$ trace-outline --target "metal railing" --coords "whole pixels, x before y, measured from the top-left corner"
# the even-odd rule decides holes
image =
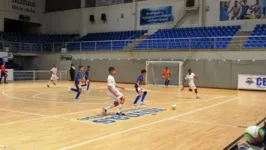
[[[29,80],[34,80],[32,81],[39,80],[49,80],[51,78],[51,74],[50,70],[19,70],[21,71],[15,70],[13,76],[14,76],[14,80],[16,81]],[[57,76],[60,78],[57,80],[68,80],[68,77],[69,71],[63,70],[65,71],[58,71]]]
[[[0,49],[2,48],[9,47],[10,52],[61,52],[61,48],[66,48],[68,52],[75,51],[99,51],[103,50],[110,51],[117,51],[122,50],[129,45],[133,44],[132,50],[157,50],[155,49],[164,50],[178,49],[191,50],[197,49],[208,50],[222,49],[227,50],[239,50],[253,48],[266,48],[266,36],[227,36],[225,37],[208,37],[186,38],[166,38],[158,39],[160,38],[154,39],[140,39],[116,40],[94,41],[69,42],[65,43],[46,43],[42,44],[32,43],[20,43],[12,42],[0,41]]]

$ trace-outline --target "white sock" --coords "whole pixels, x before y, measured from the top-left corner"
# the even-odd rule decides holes
[[[118,113],[121,113],[122,112],[123,104],[119,104],[118,111]]]
[[[47,85],[50,85],[51,81],[49,81]]]
[[[114,104],[112,104],[108,106],[104,109],[108,110],[114,107]]]

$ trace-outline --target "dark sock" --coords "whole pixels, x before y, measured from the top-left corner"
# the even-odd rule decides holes
[[[137,104],[138,100],[139,100],[140,96],[138,95],[135,100],[134,103],[135,104]]]
[[[88,84],[87,87],[87,92],[89,90],[90,84]]]
[[[77,92],[76,98],[74,99],[78,99],[81,93],[82,92]]]
[[[78,92],[77,89],[71,88],[72,91],[77,92]]]
[[[142,96],[141,102],[144,102],[145,98],[147,94],[147,92],[144,92]]]

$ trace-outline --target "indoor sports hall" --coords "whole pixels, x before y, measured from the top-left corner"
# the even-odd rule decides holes
[[[0,150],[167,150],[221,150],[261,150],[266,149],[266,68],[266,0],[145,0],[19,0],[1,0],[0,5],[0,75],[1,79],[0,90]]]

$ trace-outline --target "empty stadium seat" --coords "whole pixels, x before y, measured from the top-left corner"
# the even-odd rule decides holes
[[[266,48],[266,24],[258,24],[260,25],[256,25],[248,38],[245,42],[243,46],[244,49],[256,48],[258,49],[262,48]]]
[[[37,50],[50,51],[54,48],[54,44],[59,43],[62,45],[62,43],[70,41],[80,36],[77,34],[39,34],[41,35],[31,34],[14,33],[6,32],[0,32],[0,40],[2,40],[10,43],[11,44],[12,44],[12,48],[16,48],[17,50],[24,51],[35,51]],[[10,46],[11,45],[6,45],[6,46]]]
[[[93,33],[89,33],[86,35],[76,40],[75,42],[81,42],[81,45],[77,44],[75,44],[69,43],[72,45],[68,46],[68,50],[80,50],[78,49],[85,50],[89,50],[87,51],[96,50],[121,50],[134,40],[147,33],[147,30],[138,30],[136,31],[127,31],[111,32]]]
[[[186,49],[190,48],[197,49],[205,49],[222,48],[226,48],[227,44],[231,41],[233,36],[239,31],[240,27],[241,26],[217,26],[213,27],[199,27],[183,28],[161,29],[149,36],[147,40],[143,40],[140,44],[135,47],[134,49],[140,50],[145,49]]]

